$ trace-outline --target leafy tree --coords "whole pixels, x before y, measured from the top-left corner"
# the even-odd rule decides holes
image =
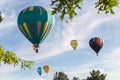
[[[72,18],[78,14],[74,11],[77,9],[81,9],[81,6],[80,6],[83,2],[85,0],[52,0],[51,2],[51,6],[53,6],[53,10],[52,13],[55,14],[60,13],[60,18],[59,16],[60,20],[63,20],[65,15],[68,15],[70,19],[74,19]],[[120,0],[98,0],[98,2],[95,2],[95,8],[98,8],[98,13],[103,12],[107,13],[105,14],[111,13],[109,14],[114,14],[113,8],[116,7],[118,7],[119,1]]]
[[[79,77],[73,77],[73,79],[71,80],[80,80]]]
[[[0,48],[0,66],[2,63],[16,66],[19,64],[21,64],[21,69],[27,69],[25,68],[31,69],[33,67],[34,63],[33,61],[30,61],[22,59],[18,57],[17,57],[15,53],[10,51],[5,51],[1,45]]]
[[[85,80],[105,80],[106,76],[106,74],[101,74],[99,70],[94,71],[96,70],[92,70],[92,72],[90,72],[90,76],[87,77],[87,79],[82,79]]]
[[[69,80],[68,76],[63,72],[56,72],[54,75],[53,80]]]
[[[96,6],[94,7],[98,8],[98,12],[99,14],[102,10],[103,11],[107,14],[108,13],[114,14],[113,7],[118,6],[119,3],[118,2],[120,1],[116,0],[99,0],[96,4],[95,2]]]
[[[74,15],[75,17],[77,14],[75,11],[75,9],[79,8],[80,9],[82,8],[78,5],[80,4],[84,1],[82,0],[52,0],[52,1],[51,5],[55,5],[53,8],[53,14],[60,13],[61,15],[60,16],[60,20],[63,20],[64,16],[64,15],[68,14],[69,18],[72,19]]]

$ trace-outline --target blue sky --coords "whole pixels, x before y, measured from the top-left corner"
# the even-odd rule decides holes
[[[67,24],[63,21],[60,22],[58,19],[58,15],[55,15],[56,21],[55,25],[52,31],[41,45],[39,50],[39,54],[37,54],[33,51],[31,47],[32,45],[22,34],[19,30],[17,24],[17,18],[20,11],[25,8],[32,5],[39,5],[44,7],[51,8],[49,5],[51,0],[20,0],[1,0],[0,5],[0,11],[4,12],[5,16],[4,20],[0,25],[0,45],[1,45],[7,50],[13,51],[20,57],[24,59],[32,60],[36,63],[32,70],[20,70],[20,66],[15,68],[13,66],[3,65],[0,66],[0,80],[52,80],[53,76],[56,71],[63,71],[67,74],[71,80],[73,76],[77,76],[81,78],[79,79],[85,78],[89,75],[89,71],[95,69],[95,70],[99,69],[102,73],[106,73],[107,75],[106,80],[119,80],[120,72],[120,62],[119,64],[120,56],[120,37],[119,39],[120,33],[120,11],[119,13],[120,8],[115,8],[115,15],[105,15],[103,12],[101,15],[97,14],[97,9],[94,8],[94,3],[98,0],[94,0],[90,1],[85,0],[82,5],[82,10],[78,10],[77,12],[80,13],[74,19]],[[104,38],[104,43],[103,47],[100,52],[98,58],[95,53],[89,46],[89,40],[93,37],[94,37],[97,36]],[[43,66],[44,64],[48,64],[51,66],[51,70],[49,74],[47,76],[44,72],[40,78],[36,70],[39,66]],[[72,39],[76,39],[79,41],[79,45],[76,51],[73,50],[69,44]]]

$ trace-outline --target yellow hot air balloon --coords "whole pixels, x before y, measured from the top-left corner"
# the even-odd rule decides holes
[[[71,40],[70,44],[74,50],[76,49],[78,45],[78,41],[76,40]]]
[[[44,65],[43,68],[44,72],[48,73],[50,70],[51,69],[49,65]]]

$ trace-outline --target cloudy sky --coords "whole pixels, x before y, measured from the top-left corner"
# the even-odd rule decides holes
[[[102,73],[106,73],[107,75],[106,80],[119,80],[120,72],[120,38],[120,9],[119,7],[114,9],[115,11],[115,15],[106,15],[102,12],[101,15],[97,14],[97,9],[94,8],[94,3],[98,0],[91,0],[93,1],[85,0],[82,5],[82,10],[78,10],[78,16],[77,16],[71,21],[67,24],[66,24],[64,19],[64,21],[59,21],[58,16],[59,15],[55,15],[56,22],[54,27],[52,31],[45,40],[40,46],[39,53],[37,54],[33,51],[31,47],[32,45],[22,34],[19,30],[17,24],[17,18],[20,11],[25,8],[33,5],[42,6],[47,8],[51,8],[50,3],[51,0],[1,0],[0,5],[0,11],[4,13],[5,15],[4,21],[0,24],[0,45],[4,47],[5,50],[14,51],[20,58],[31,60],[35,62],[35,65],[32,70],[20,70],[20,66],[15,68],[13,66],[3,65],[0,66],[0,80],[52,80],[53,76],[56,71],[63,71],[68,75],[70,79],[75,76],[80,77],[80,79],[86,78],[89,74],[89,70],[90,71],[94,69],[97,70],[99,69]],[[91,49],[89,45],[89,41],[92,37],[96,37],[96,36],[100,37],[104,39],[104,44],[100,52],[99,51],[99,56],[96,56],[95,52]],[[51,71],[47,75],[43,72],[42,76],[39,76],[36,70],[40,65],[41,67],[46,64],[49,64],[51,67]],[[73,50],[69,44],[72,39],[76,39],[79,41],[79,45],[76,51]]]

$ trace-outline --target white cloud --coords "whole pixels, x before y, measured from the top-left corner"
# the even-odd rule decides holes
[[[20,47],[14,51],[17,53],[23,55],[29,59],[36,60],[42,59],[54,56],[62,53],[66,51],[71,50],[70,42],[72,39],[76,39],[81,42],[80,43],[80,44],[78,48],[82,48],[86,46],[84,42],[86,38],[88,38],[94,30],[98,27],[99,27],[98,25],[107,22],[105,21],[109,21],[118,17],[118,15],[116,16],[102,16],[102,15],[100,16],[95,13],[94,13],[90,11],[91,12],[84,13],[84,14],[73,19],[74,20],[70,22],[67,24],[65,23],[61,26],[64,26],[60,29],[61,28],[57,28],[57,25],[55,25],[56,28],[54,29],[58,29],[58,30],[58,31],[50,33],[49,37],[44,41],[45,42],[41,44],[39,50],[39,54],[35,54],[34,56],[34,50],[33,52],[31,47],[32,45],[28,42],[26,43],[22,42],[24,43],[21,42],[18,46]],[[55,38],[53,39],[50,41],[49,41],[51,37]],[[55,37],[52,36],[55,34]],[[96,17],[93,16],[95,15]],[[58,32],[59,31],[59,34]],[[59,38],[60,37],[62,38]]]
[[[120,47],[112,49],[109,53],[108,53],[104,55],[103,59],[106,59],[103,61],[105,61],[104,65],[105,64],[103,67],[110,69],[114,70],[112,69],[117,70],[118,70],[120,66],[119,59],[120,61],[120,53],[119,55],[120,51]]]
[[[15,12],[13,11],[8,15],[9,14],[5,14],[5,18],[4,18],[3,22],[0,23],[1,29],[1,30],[11,28],[17,26],[16,23],[17,25],[17,16]]]
[[[14,10],[9,13],[3,12],[5,16],[4,19],[0,24],[0,33],[1,31],[0,37],[4,37],[3,36],[8,34],[11,33],[14,28],[17,27],[17,16]]]
[[[61,54],[72,49],[69,43],[70,43],[71,39],[78,39],[80,42],[80,44],[78,48],[82,48],[86,47],[85,41],[90,35],[91,37],[92,32],[98,28],[100,24],[113,20],[120,17],[119,12],[114,15],[115,16],[107,15],[108,16],[101,14],[103,15],[98,15],[96,11],[90,9],[90,11],[84,12],[83,10],[83,14],[80,15],[76,17],[71,21],[67,24],[64,21],[61,26],[61,24],[59,24],[55,25],[55,28],[53,31],[46,40],[41,45],[39,49],[39,53],[37,55],[32,49],[32,44],[24,38],[22,38],[22,40],[16,43],[16,45],[12,47],[17,54],[19,56],[22,58],[31,60],[35,60],[38,61],[42,59],[46,59],[49,57],[55,56],[59,54]],[[119,66],[120,68],[119,59],[120,48],[118,46],[118,48],[111,51],[105,55],[101,56],[103,57],[99,63],[96,61],[90,63],[92,64],[85,64],[78,66],[74,67],[66,67],[61,70],[63,70],[72,78],[73,76],[77,76],[81,78],[86,78],[91,70],[94,69],[99,69],[103,72],[108,74],[107,76],[107,80],[119,80],[120,73],[119,73],[120,71]],[[12,29],[16,29],[14,28],[17,27],[17,14],[15,13],[19,12],[15,9],[19,6],[20,6],[19,8],[33,4],[28,1],[25,0],[21,2],[20,0],[15,1],[11,0],[2,0],[0,4],[0,9],[5,12],[5,18],[3,22],[1,23],[0,24],[0,30],[1,34],[0,35],[1,39],[4,35],[9,35],[7,34],[12,33]],[[18,68],[15,68],[9,67],[5,65],[6,66],[0,67],[0,79],[3,80],[14,80],[18,79],[25,80],[37,80],[41,79],[42,80],[46,80],[46,79],[38,77],[39,76],[21,76],[17,74],[16,75],[14,74],[13,76],[14,71],[18,70]],[[46,3],[46,1],[41,2],[40,0],[38,1],[33,3],[34,4],[38,5],[40,1],[41,4],[39,5],[48,5],[48,2],[47,4],[43,4],[41,3]],[[8,5],[6,7],[6,4],[10,4]],[[57,70],[57,68],[53,70]],[[27,4],[27,3],[31,3],[30,4]],[[52,37],[53,39],[50,38]],[[46,76],[41,76],[44,77]],[[56,29],[56,31],[54,31],[55,30]]]
[[[45,79],[40,76],[28,76],[26,77],[16,79],[19,80],[47,80]]]
[[[56,71],[61,72],[59,71],[63,71],[66,75],[67,74],[70,80],[74,77],[80,77],[78,78],[83,79],[87,78],[88,75],[89,77],[89,72],[93,70],[99,70],[102,72],[100,73],[105,73],[105,70],[101,68],[94,68],[92,67],[96,65],[94,64],[83,64],[83,65],[71,67],[68,66],[58,67],[53,68],[54,73]]]
[[[120,59],[119,57],[120,53],[119,55],[120,51],[120,47],[119,47],[117,48],[116,48],[112,50],[109,51],[109,53],[105,53],[102,55],[101,56],[101,60],[99,61],[97,60],[93,62],[93,61],[90,62],[89,60],[89,64],[87,63],[81,64],[78,66],[73,66],[69,67],[71,66],[54,67],[52,68],[52,72],[56,73],[54,72],[59,71],[57,72],[62,71],[67,74],[70,79],[71,79],[75,76],[79,77],[80,79],[84,79],[88,77],[86,76],[90,76],[89,73],[90,71],[95,70],[100,70],[101,73],[107,74],[106,80],[119,80],[120,72],[119,66],[120,67],[119,61]]]
[[[1,64],[0,69],[0,80],[14,80],[18,77],[20,76],[18,75],[14,76],[12,73],[16,72],[14,71],[20,70],[20,68],[16,66],[14,69],[13,65]]]
[[[17,69],[18,71],[18,67],[14,68],[13,65],[9,65],[5,64],[2,63],[0,67],[0,74],[4,74],[16,71]]]

